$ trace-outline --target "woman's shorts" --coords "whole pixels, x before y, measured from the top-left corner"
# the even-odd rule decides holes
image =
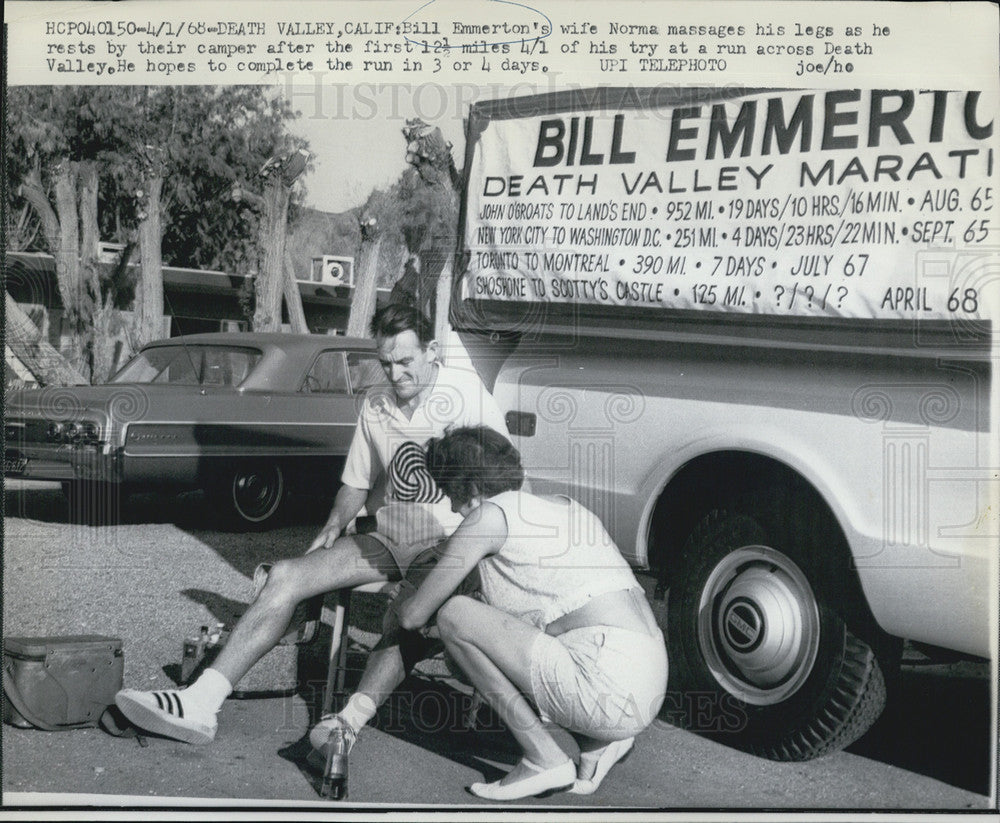
[[[664,639],[660,631],[653,635],[610,626],[590,626],[572,630],[558,636],[540,634],[533,643],[530,652],[530,666],[532,697],[542,717],[570,731],[607,741],[622,739],[636,735],[650,724],[661,707],[666,692],[667,660]]]

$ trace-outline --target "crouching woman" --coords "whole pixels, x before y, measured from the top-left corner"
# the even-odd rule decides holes
[[[437,615],[437,627],[448,652],[508,728],[524,751],[521,761],[498,782],[472,784],[469,791],[488,800],[513,800],[563,788],[582,794],[594,793],[612,766],[630,751],[636,735],[652,722],[664,698],[668,670],[664,641],[641,587],[597,517],[575,501],[562,497],[540,497],[521,490],[524,475],[518,452],[503,437],[486,428],[462,428],[428,444],[427,461],[430,473],[465,519],[444,547],[439,562],[417,591],[395,605],[403,628],[422,629]],[[543,724],[547,720],[574,734],[581,752],[576,767]],[[477,563],[484,601],[464,596],[448,597]]]

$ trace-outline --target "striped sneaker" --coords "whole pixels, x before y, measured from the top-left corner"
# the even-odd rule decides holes
[[[125,716],[134,724],[144,730],[192,744],[206,744],[213,741],[217,730],[217,720],[215,714],[206,712],[196,705],[184,706],[184,691],[170,690],[147,692],[125,689],[115,694],[115,703]]]

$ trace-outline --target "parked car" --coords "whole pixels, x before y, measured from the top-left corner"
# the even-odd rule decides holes
[[[336,492],[340,470],[354,431],[360,392],[385,379],[372,341],[357,338],[271,333],[214,333],[177,337],[148,344],[104,385],[20,390],[9,396],[5,428],[7,449],[4,458],[4,477],[61,481],[74,513],[89,520],[113,517],[129,492],[143,490],[201,488],[221,505],[221,511],[243,526],[272,524],[290,490]]]

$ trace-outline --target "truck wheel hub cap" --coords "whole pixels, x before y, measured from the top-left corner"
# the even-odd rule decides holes
[[[727,641],[734,649],[743,652],[750,652],[759,645],[764,636],[764,622],[763,615],[753,602],[743,598],[738,598],[729,604],[724,620],[724,629]]]
[[[757,705],[768,705],[782,701],[796,691],[808,678],[818,653],[819,633],[819,611],[811,587],[799,567],[784,554],[764,546],[746,546],[735,550],[722,559],[712,571],[703,588],[698,611],[698,640],[701,653],[712,674],[721,686],[744,701]]]

